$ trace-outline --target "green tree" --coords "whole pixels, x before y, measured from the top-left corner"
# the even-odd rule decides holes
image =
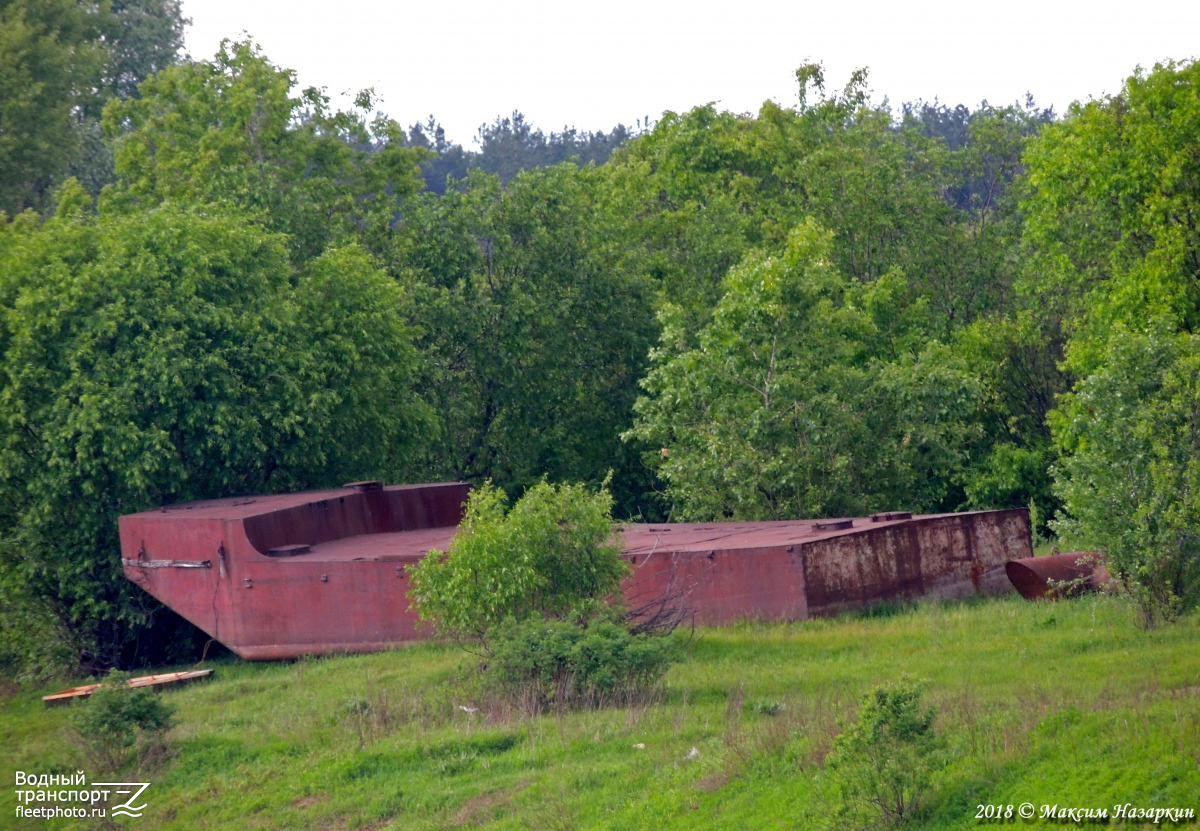
[[[152,688],[130,688],[128,674],[113,671],[109,674],[92,694],[73,710],[70,720],[78,741],[84,750],[90,767],[98,773],[111,774],[119,771],[136,758],[139,763],[155,751],[162,748],[166,731],[171,727],[174,711]]]
[[[865,287],[849,285],[832,265],[830,235],[808,221],[795,229],[782,256],[753,255],[727,276],[725,293],[693,348],[670,308],[664,314],[664,335],[643,384],[647,394],[637,402],[635,427],[627,434],[656,449],[646,455],[664,480],[679,519],[777,519],[804,516],[849,515],[890,508],[932,508],[956,504],[955,475],[977,427],[970,421],[977,390],[970,376],[956,368],[943,349],[924,340],[898,307],[908,284],[897,271]]]
[[[1065,119],[1042,132],[1024,156],[1029,175],[1022,207],[1028,216],[1023,237],[1029,256],[1022,289],[1035,300],[1040,317],[1066,332],[1065,366],[1079,381],[1050,422],[1063,457],[1055,483],[1068,513],[1057,526],[1068,537],[1107,553],[1120,580],[1138,602],[1146,623],[1169,619],[1196,605],[1195,406],[1200,397],[1194,378],[1195,333],[1200,324],[1200,231],[1194,218],[1200,214],[1200,64],[1168,62],[1130,76],[1117,94],[1073,106]]]
[[[721,295],[723,274],[751,249],[779,250],[791,228],[806,216],[835,231],[831,255],[842,275],[867,284],[899,267],[908,274],[914,291],[924,298],[941,337],[1002,305],[1010,299],[1013,270],[1005,255],[1012,246],[1007,231],[1010,205],[998,198],[998,182],[1014,175],[1027,119],[1013,108],[973,119],[969,144],[953,151],[911,122],[896,123],[890,111],[869,101],[865,70],[854,73],[844,89],[826,96],[822,67],[808,64],[799,70],[800,102],[796,109],[765,102],[755,118],[719,112],[711,105],[682,114],[666,113],[653,129],[614,155],[612,176],[624,193],[636,194],[638,222],[631,237],[637,262],[655,278],[667,299],[686,310],[692,330],[703,323]],[[949,196],[962,179],[982,179],[990,174],[990,198],[960,205]]]
[[[422,387],[445,426],[439,440],[427,446],[426,465],[432,475],[482,482],[488,479],[516,494],[543,478],[599,483],[615,469],[613,491],[625,516],[644,511],[645,474],[634,451],[619,440],[628,425],[645,357],[654,338],[653,293],[645,278],[621,266],[622,219],[605,203],[601,170],[566,164],[520,174],[504,189],[496,178],[478,173],[440,199],[429,193],[402,205],[394,248],[385,257],[394,275],[412,292],[414,323],[425,331],[419,342],[426,359]]]
[[[183,29],[191,22],[183,17],[179,0],[116,0],[105,7],[110,13],[103,18],[101,38],[106,55],[105,63],[97,82],[97,98],[99,102],[114,98],[129,98],[138,96],[138,85],[145,79],[178,61],[183,45]],[[104,186],[117,181],[111,144],[106,138],[101,122],[101,105],[80,110],[73,131],[74,151],[66,173],[79,181],[90,194],[97,196]]]
[[[514,112],[511,117],[497,117],[493,124],[480,126],[475,141],[479,150],[467,150],[447,139],[444,129],[431,114],[426,122],[411,125],[408,132],[408,145],[428,149],[437,154],[422,164],[422,175],[429,190],[442,196],[449,182],[466,180],[469,170],[477,169],[497,175],[503,184],[512,180],[518,172],[573,161],[580,166],[604,164],[615,150],[635,135],[635,131],[620,123],[610,131],[583,132],[566,126],[561,133],[551,132],[548,136],[527,121],[522,113]]]
[[[192,22],[182,16],[181,0],[110,0],[111,17],[106,23],[105,41],[107,60],[103,73],[101,83],[107,97],[123,99],[137,97],[139,83],[176,62],[183,47],[184,28]]]
[[[871,325],[856,334],[870,359],[895,365],[929,350],[921,365],[972,374],[981,393],[970,407],[956,407],[956,460],[935,477],[942,496],[918,501],[946,508],[1026,506],[1032,500],[1049,516],[1057,503],[1050,490],[1048,468],[1055,455],[1044,417],[1055,395],[1070,384],[1056,366],[1064,341],[1054,320],[1024,310],[1036,304],[1017,294],[1021,218],[1017,200],[1024,148],[1052,117],[1032,106],[960,108],[954,130],[942,129],[936,108],[895,120],[886,108],[870,102],[864,70],[853,74],[842,90],[826,92],[823,67],[811,63],[798,70],[799,104],[791,109],[766,101],[755,117],[718,112],[712,105],[681,114],[669,113],[648,133],[631,141],[605,168],[618,212],[636,218],[627,225],[627,269],[648,274],[666,305],[672,350],[695,348],[726,292],[726,274],[753,251],[782,252],[790,229],[810,218],[832,231],[828,257]],[[663,474],[676,463],[659,458],[652,465]],[[679,422],[706,424],[699,411]],[[860,443],[886,445],[886,440],[863,436]],[[650,441],[641,427],[628,434]],[[745,438],[742,426],[729,441]]]
[[[69,166],[78,144],[75,128],[81,111],[92,110],[98,102],[96,87],[107,57],[99,41],[106,20],[94,7],[71,0],[0,0],[0,210],[13,215],[27,208],[44,208],[45,196]]]
[[[527,121],[522,113],[514,111],[510,117],[497,117],[493,123],[482,125],[478,130],[476,142],[480,148],[471,160],[471,166],[496,175],[505,183],[511,181],[519,171],[554,165],[573,160],[581,166],[591,163],[599,165],[607,161],[614,149],[624,144],[630,137],[630,131],[623,125],[618,125],[608,135],[603,132],[582,132],[567,126],[561,133],[551,132],[548,136]]]
[[[944,142],[941,181],[945,183],[947,200],[955,209],[958,242],[948,269],[956,273],[958,304],[967,314],[956,314],[955,308],[943,308],[953,331],[949,342],[955,354],[980,382],[979,419],[983,432],[962,475],[967,505],[976,509],[1034,507],[1039,533],[1047,531],[1045,523],[1060,507],[1052,492],[1049,468],[1057,456],[1046,419],[1057,395],[1069,388],[1069,375],[1060,368],[1064,339],[1057,321],[1014,290],[1020,274],[1016,252],[1023,220],[1017,204],[1024,170],[1021,159],[1030,141],[1053,119],[1053,110],[1038,110],[1029,97],[1023,105],[998,108],[985,103],[973,112],[961,106],[952,110],[931,105],[904,108],[905,123]],[[929,301],[936,309],[940,293],[936,290]]]
[[[1061,535],[1105,555],[1109,572],[1134,599],[1147,626],[1175,619],[1200,605],[1200,334],[1173,334],[1167,326],[1159,326],[1138,334],[1119,327],[1109,340],[1102,367],[1079,383],[1054,416],[1055,434],[1066,452],[1059,468],[1057,485],[1069,515],[1056,524]]]
[[[327,95],[312,87],[293,97],[296,73],[273,66],[251,42],[225,42],[213,60],[168,67],[141,84],[139,98],[111,102],[104,112],[104,127],[114,141],[117,182],[103,197],[110,209],[134,210],[167,200],[235,205],[268,228],[287,234],[292,253],[301,259],[319,255],[330,244],[358,239],[374,251],[390,233],[398,200],[421,189],[418,166],[427,151],[408,147],[400,125],[381,117],[366,120],[375,102],[370,90],[359,93],[353,112],[330,112]]]
[[[1027,151],[1028,192],[1022,204],[1027,216],[1024,235],[1030,262],[1023,288],[1035,298],[1045,315],[1059,317],[1071,339],[1067,352],[1070,368],[1082,378],[1101,365],[1111,330],[1120,323],[1137,332],[1153,321],[1163,321],[1179,330],[1195,332],[1200,325],[1200,227],[1194,218],[1200,214],[1200,62],[1158,64],[1151,72],[1139,71],[1128,79],[1118,94],[1072,106],[1066,118],[1043,132]]]
[[[479,482],[489,478],[517,492],[546,475],[598,483],[615,467],[623,513],[637,512],[638,495],[649,489],[635,453],[620,442],[653,333],[653,315],[645,281],[621,268],[615,255],[622,245],[595,168],[566,164],[520,175],[503,189],[495,178],[476,174],[440,199],[429,192],[416,197],[418,164],[426,155],[385,119],[366,124],[362,113],[330,113],[321,94],[311,89],[294,98],[294,74],[274,67],[251,44],[226,44],[213,61],[166,69],[142,85],[140,98],[110,105],[105,120],[117,143],[118,182],[102,199],[112,209],[135,211],[164,199],[236,205],[266,227],[289,234],[292,257],[302,263],[339,240],[355,239],[379,258],[411,300],[411,321],[422,333],[422,391],[445,427],[425,452],[426,475]]]
[[[978,379],[981,393],[978,416],[984,434],[963,475],[967,504],[976,510],[1035,506],[1038,523],[1035,533],[1044,533],[1049,529],[1045,523],[1056,515],[1062,505],[1053,492],[1051,468],[1058,456],[1047,419],[1060,394],[1068,390],[1070,376],[1061,367],[1063,340],[1061,334],[1046,331],[1046,323],[1028,310],[983,318],[957,333],[953,343],[954,353],[962,359],[967,370]]]
[[[1031,119],[1015,109],[989,110],[971,121],[967,143],[953,152],[869,102],[861,72],[841,94],[814,97],[809,73],[804,102],[795,110],[767,103],[754,119],[703,107],[682,114],[666,113],[653,130],[632,140],[600,169],[543,168],[503,183],[476,173],[439,198],[426,193],[401,205],[390,252],[381,256],[397,279],[413,288],[428,370],[423,386],[447,426],[441,443],[430,447],[429,467],[439,475],[496,482],[517,493],[541,477],[597,482],[614,467],[613,491],[622,515],[654,516],[666,510],[638,456],[648,447],[638,432],[624,446],[615,439],[631,422],[631,407],[656,329],[651,313],[669,303],[672,332],[692,347],[723,295],[725,274],[752,250],[781,251],[791,228],[808,216],[836,221],[829,257],[847,279],[847,290],[871,305],[864,353],[894,364],[915,360],[932,338],[951,343],[955,332],[1013,305],[1012,203],[997,197],[1014,175]],[[1038,482],[974,489],[982,505],[998,494],[1008,503],[1035,490],[1045,498],[1045,454],[1034,453]],[[1002,425],[978,441],[1006,441],[1023,450],[1040,438],[1011,433],[1028,422],[991,411],[970,417]],[[932,504],[956,508],[965,497],[953,473],[938,477]],[[985,195],[958,206],[945,192],[960,178]],[[495,127],[517,143],[532,139],[527,123]],[[989,454],[987,446],[955,451],[962,465]],[[921,370],[953,360],[932,346]]]
[[[331,485],[362,476],[402,478],[417,446],[431,434],[428,409],[414,394],[415,355],[399,289],[356,247],[332,249],[297,271],[289,262],[285,240],[232,213],[164,204],[144,212],[87,219],[83,212],[87,197],[77,185],[65,189],[57,217],[40,226],[29,214],[0,227],[0,390],[3,444],[0,448],[4,580],[20,587],[56,624],[84,663],[99,666],[162,659],[172,649],[172,627],[149,628],[161,609],[121,576],[116,518],[122,514],[176,501]]]
[[[0,209],[12,214],[27,208],[46,209],[50,193],[69,175],[76,176],[93,195],[114,178],[111,153],[103,141],[99,124],[100,109],[109,97],[133,97],[141,80],[178,60],[186,20],[182,17],[179,0],[108,0],[102,3],[85,3],[74,0],[3,0],[0,4],[0,136]]]

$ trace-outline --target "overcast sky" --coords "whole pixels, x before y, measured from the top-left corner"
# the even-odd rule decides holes
[[[407,0],[288,0],[184,0],[184,13],[193,19],[186,45],[193,58],[211,57],[221,40],[249,33],[276,64],[297,70],[301,85],[324,86],[333,97],[372,85],[383,98],[382,110],[405,125],[434,114],[454,140],[469,145],[479,125],[517,108],[546,132],[570,125],[593,131],[710,102],[738,112],[755,111],[766,98],[788,106],[796,103],[795,68],[807,59],[824,61],[828,86],[841,87],[853,68],[867,66],[875,98],[893,103],[925,98],[948,104],[1009,103],[1031,92],[1041,106],[1052,104],[1061,112],[1072,101],[1115,91],[1136,66],[1200,54],[1200,0],[1142,0],[1138,3],[1021,0],[987,4],[962,0],[827,2],[757,0],[717,3],[618,0],[582,5],[544,0],[459,0],[438,3]]]

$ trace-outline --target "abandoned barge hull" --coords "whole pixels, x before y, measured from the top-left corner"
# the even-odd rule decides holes
[[[244,659],[266,660],[332,653],[378,651],[430,636],[410,608],[408,567],[434,549],[445,551],[456,533],[470,488],[466,483],[390,486],[368,481],[333,490],[187,503],[119,518],[125,576]],[[721,624],[743,619],[802,620],[886,601],[928,596],[954,598],[1010,591],[1003,564],[1032,555],[1029,519],[1024,509],[913,516],[904,512],[840,520],[630,525],[623,531],[623,554],[632,571],[623,588],[628,605],[648,615],[666,608],[682,610],[698,624]]]

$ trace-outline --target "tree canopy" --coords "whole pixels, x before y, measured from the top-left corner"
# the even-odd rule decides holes
[[[54,650],[30,632],[64,633],[73,655],[97,666],[158,660],[189,643],[188,629],[119,576],[115,518],[121,513],[202,496],[303,488],[361,478],[470,480],[519,496],[571,481],[606,487],[617,519],[796,518],[892,509],[1033,508],[1039,533],[1062,533],[1107,553],[1129,591],[1173,615],[1195,603],[1194,338],[1200,315],[1197,203],[1200,78],[1195,62],[1167,63],[1133,74],[1119,93],[1072,106],[1061,118],[1028,100],[1008,106],[949,107],[918,102],[895,109],[870,98],[864,69],[835,90],[818,63],[799,67],[796,106],[767,101],[756,113],[731,114],[711,104],[606,132],[541,132],[517,112],[483,127],[472,152],[450,141],[434,120],[405,130],[381,113],[370,89],[343,112],[247,41],[227,41],[210,60],[178,60],[183,21],[176,0],[121,0],[97,5],[0,0],[0,210],[0,425],[0,663],[31,666]]]
[[[776,519],[812,516],[855,515],[901,507],[940,509],[962,501],[953,481],[975,429],[971,418],[978,387],[935,343],[926,344],[906,324],[902,303],[909,286],[899,271],[866,286],[850,284],[831,262],[831,235],[809,220],[793,231],[781,255],[750,257],[730,272],[710,323],[699,332],[697,345],[690,348],[676,308],[663,311],[664,335],[643,384],[648,394],[636,403],[637,419],[630,435],[662,449],[646,454],[665,481],[681,520]]]
[[[163,658],[170,639],[148,630],[154,611],[121,575],[116,520],[123,513],[191,499],[339,484],[364,474],[402,478],[418,444],[432,432],[429,410],[411,389],[416,357],[399,290],[354,246],[330,250],[298,270],[289,262],[285,239],[227,212],[169,204],[129,215],[88,217],[71,198],[86,200],[78,188],[64,192],[58,216],[39,226],[27,218],[3,228],[0,246],[0,288],[6,311],[0,330],[3,432],[0,472],[4,517],[3,581],[7,592],[18,586],[51,612],[83,659],[97,663]]]
[[[112,178],[112,152],[101,142],[98,119],[106,99],[136,97],[139,82],[176,61],[182,42],[184,24],[179,0],[110,0],[104,3],[81,3],[76,0],[3,0],[0,4],[0,172],[0,210],[15,214],[28,207],[46,209],[51,191],[73,174],[95,193]]]
[[[1161,64],[1130,76],[1117,94],[1073,106],[1064,121],[1049,128],[1030,146],[1023,243],[1030,256],[1023,288],[1042,305],[1042,315],[1060,322],[1067,334],[1066,365],[1079,380],[1048,419],[1061,451],[1054,478],[1065,509],[1057,527],[1108,557],[1118,578],[1137,600],[1146,623],[1173,618],[1200,604],[1200,513],[1197,509],[1197,430],[1200,396],[1197,384],[1197,327],[1200,323],[1200,240],[1195,219],[1200,213],[1200,65],[1194,62]]]

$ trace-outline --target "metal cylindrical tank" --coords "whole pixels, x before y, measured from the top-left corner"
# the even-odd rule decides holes
[[[1091,552],[1072,552],[1061,554],[1008,561],[1004,566],[1010,581],[1019,593],[1028,600],[1054,599],[1098,590],[1109,582],[1109,575],[1104,565],[1097,563],[1098,555]]]

